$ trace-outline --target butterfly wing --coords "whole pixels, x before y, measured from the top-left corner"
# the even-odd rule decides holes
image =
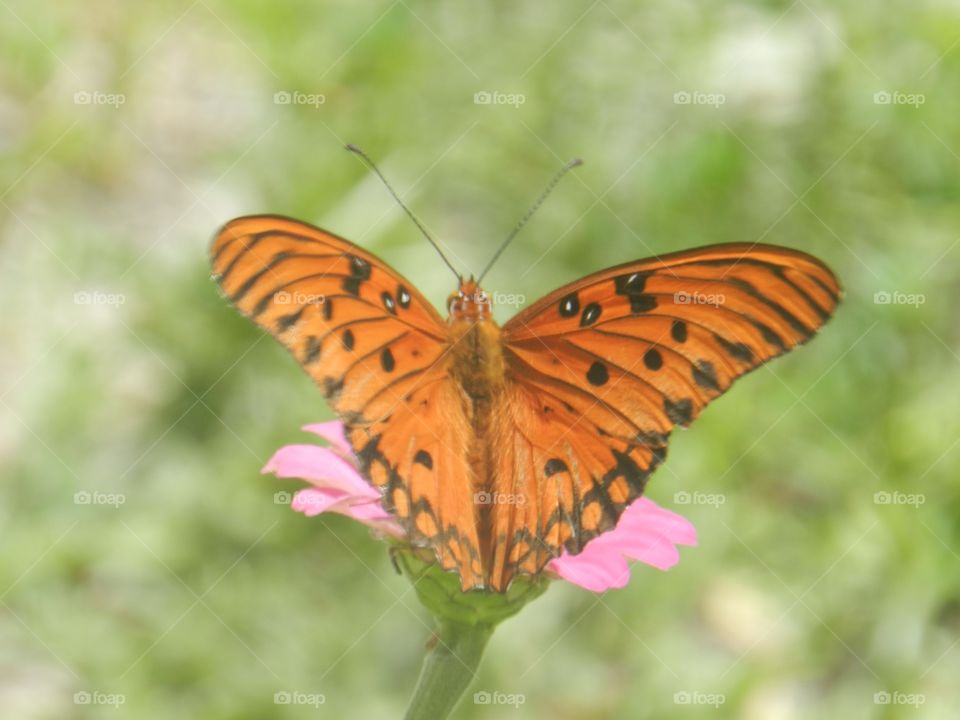
[[[505,407],[497,433],[501,452],[495,485],[505,495],[525,498],[526,502],[498,505],[494,515],[492,575],[494,584],[504,586],[515,572],[535,573],[563,550],[577,554],[588,540],[613,527],[623,510],[642,493],[648,477],[665,456],[668,438],[675,425],[689,425],[709,402],[727,390],[736,378],[809,339],[836,309],[842,289],[828,267],[807,254],[774,246],[730,244],[711,246],[618,266],[589,276],[553,292],[509,321],[502,330],[507,380]]]
[[[217,234],[211,251],[214,276],[228,299],[243,313],[284,344],[318,385],[346,427],[346,434],[361,463],[361,470],[384,494],[384,507],[396,515],[415,544],[433,546],[444,569],[458,570],[466,587],[479,583],[481,573],[473,502],[463,501],[472,496],[472,474],[464,450],[471,438],[463,391],[450,379],[448,334],[442,318],[409,282],[374,256],[342,238],[296,220],[268,215],[233,219]]]

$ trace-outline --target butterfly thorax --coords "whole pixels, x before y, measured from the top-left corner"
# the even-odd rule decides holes
[[[448,322],[451,343],[452,367],[455,378],[480,412],[483,408],[478,406],[491,401],[503,387],[504,375],[504,364],[501,341],[501,329],[493,319],[491,299],[473,280],[461,282],[459,290],[451,295],[448,302],[449,313]]]

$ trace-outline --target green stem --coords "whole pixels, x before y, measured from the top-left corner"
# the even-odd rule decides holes
[[[440,620],[435,645],[426,655],[416,690],[404,720],[445,720],[449,716],[476,675],[484,651],[495,627],[487,623],[468,624],[445,620]]]

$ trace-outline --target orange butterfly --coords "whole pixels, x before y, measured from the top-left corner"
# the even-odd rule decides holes
[[[446,322],[409,281],[372,254],[333,234],[289,218],[263,214],[231,220],[219,233],[212,247],[212,267],[223,292],[237,308],[285,345],[316,382],[342,421],[365,476],[383,492],[383,506],[398,518],[414,544],[432,548],[441,567],[459,573],[462,589],[484,588],[503,592],[517,573],[536,574],[563,550],[576,555],[590,539],[614,527],[623,510],[643,493],[647,478],[664,459],[670,433],[676,425],[687,426],[740,375],[808,340],[836,309],[842,289],[826,265],[804,253],[771,245],[723,244],[628,263],[587,276],[547,295],[500,327],[492,318],[492,302],[476,281],[460,279],[458,291],[449,296]]]

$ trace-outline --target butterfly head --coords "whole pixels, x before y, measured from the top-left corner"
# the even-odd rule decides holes
[[[492,318],[492,302],[490,297],[472,277],[468,281],[461,278],[458,290],[450,295],[448,299],[448,310],[451,322],[466,320],[473,322]]]

